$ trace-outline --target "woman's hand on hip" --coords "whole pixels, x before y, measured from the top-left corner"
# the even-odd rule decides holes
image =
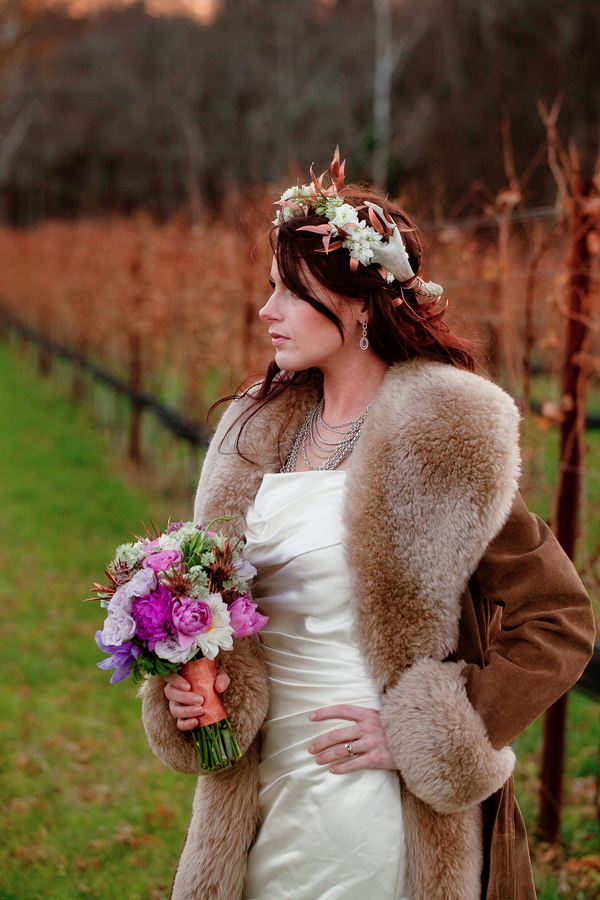
[[[200,694],[192,692],[190,683],[178,674],[173,673],[168,676],[164,690],[166,696],[169,701],[169,708],[171,713],[176,720],[178,728],[183,731],[188,731],[202,724],[204,697]],[[223,693],[230,684],[230,678],[222,669],[218,669],[215,684],[215,690],[219,693]]]
[[[396,770],[397,767],[387,745],[379,714],[376,710],[348,705],[336,705],[317,710],[308,717],[313,721],[320,721],[330,719],[348,719],[352,723],[345,727],[338,727],[332,731],[315,739],[308,751],[315,756],[315,761],[321,765],[331,765],[330,772],[337,774],[343,774],[361,769],[381,769]],[[349,752],[349,745],[354,755]]]

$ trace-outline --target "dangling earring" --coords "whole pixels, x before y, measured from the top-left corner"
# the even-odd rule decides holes
[[[366,321],[363,321],[362,326],[362,336],[360,340],[359,345],[362,350],[367,350],[369,347],[369,341],[367,336],[368,328]]]

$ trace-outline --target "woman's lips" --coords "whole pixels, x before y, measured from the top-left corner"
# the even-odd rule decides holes
[[[282,343],[288,340],[288,338],[282,335],[277,334],[272,332],[271,336],[272,342],[273,345],[277,345]]]

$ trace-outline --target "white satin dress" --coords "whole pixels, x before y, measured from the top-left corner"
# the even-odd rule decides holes
[[[252,594],[261,612],[270,618],[260,636],[270,674],[270,706],[263,728],[260,770],[260,827],[249,857],[243,900],[404,900],[405,848],[399,781],[394,771],[367,769],[341,775],[330,774],[327,766],[319,766],[307,750],[315,738],[336,728],[353,724],[344,720],[310,721],[308,715],[315,709],[340,703],[380,709],[380,693],[364,667],[352,635],[349,576],[342,555],[341,505],[346,474],[343,470],[265,475],[252,507],[247,511],[245,558],[259,570]]]

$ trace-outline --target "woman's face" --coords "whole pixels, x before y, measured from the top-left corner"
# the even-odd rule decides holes
[[[325,371],[334,366],[343,365],[346,358],[357,351],[361,333],[360,317],[366,318],[360,302],[347,302],[336,295],[328,293],[306,269],[305,281],[311,295],[334,311],[341,320],[345,335],[345,342],[334,323],[307,302],[293,294],[282,282],[275,257],[271,269],[272,295],[258,314],[268,326],[275,352],[275,361],[280,368],[289,371],[299,371],[314,367]]]

